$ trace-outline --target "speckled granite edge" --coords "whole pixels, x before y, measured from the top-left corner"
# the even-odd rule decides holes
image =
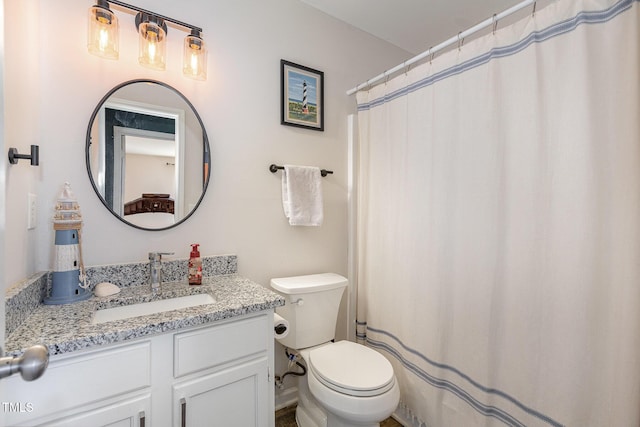
[[[7,290],[5,298],[5,314],[6,336],[10,335],[31,313],[35,307],[39,305],[46,292],[49,278],[49,272],[39,272],[13,286]]]
[[[163,284],[162,294],[150,296],[149,286],[123,288],[119,294],[104,298],[95,297],[72,304],[56,305],[39,305],[30,315],[5,341],[5,354],[12,356],[20,355],[27,347],[38,343],[47,346],[51,355],[63,354],[97,346],[121,342],[185,328],[203,325],[217,321],[271,309],[285,304],[284,298],[276,293],[248,279],[233,274],[208,277],[202,286],[189,286],[186,280],[179,282]],[[160,299],[205,292],[213,296],[216,301],[213,303],[96,324],[92,322],[96,309],[119,305],[124,301],[128,304],[143,302],[153,299]]]
[[[50,287],[50,272],[39,272],[29,278],[17,283],[7,290],[5,298],[5,333],[8,337],[25,320],[47,295]],[[91,290],[99,282],[111,282],[122,288],[146,284],[149,276],[149,263],[133,263],[86,267],[86,273]],[[237,273],[237,255],[219,255],[215,256],[202,257],[204,276],[228,275]],[[187,275],[188,259],[169,260],[163,260],[162,274],[164,282],[177,282],[185,279]]]

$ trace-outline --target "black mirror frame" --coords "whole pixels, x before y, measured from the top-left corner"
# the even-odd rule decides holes
[[[173,87],[163,82],[150,79],[134,79],[122,83],[113,88],[99,101],[90,118],[86,134],[85,153],[85,160],[87,172],[92,186],[101,203],[107,208],[107,210],[119,220],[127,225],[141,230],[150,231],[161,231],[171,229],[185,222],[199,207],[206,193],[210,181],[211,169],[211,152],[208,138],[204,124],[199,114],[191,102],[179,91]],[[125,220],[112,209],[101,195],[92,175],[90,164],[91,133],[94,121],[102,106],[115,92],[123,87],[134,83],[151,83],[160,85],[174,92],[181,97],[186,104],[190,107],[197,119],[202,129],[203,137],[203,164],[207,164],[205,181],[203,184],[202,194],[193,208],[188,214],[179,221],[169,226],[160,228],[148,228],[137,225]]]

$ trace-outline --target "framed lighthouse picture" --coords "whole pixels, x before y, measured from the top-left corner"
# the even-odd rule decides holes
[[[286,125],[306,128],[320,131],[324,131],[324,73],[304,66],[281,60],[281,124]]]

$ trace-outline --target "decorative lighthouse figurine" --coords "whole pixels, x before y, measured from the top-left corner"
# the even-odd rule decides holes
[[[82,225],[82,218],[79,206],[68,182],[66,182],[56,204],[53,222],[53,227],[55,231],[55,256],[52,279],[51,295],[44,300],[44,304],[54,305],[71,303],[89,298],[91,294],[87,289],[88,283],[84,274],[84,267],[82,262],[80,233]]]

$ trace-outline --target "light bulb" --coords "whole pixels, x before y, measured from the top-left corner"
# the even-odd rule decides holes
[[[106,51],[109,45],[109,40],[110,40],[109,36],[109,32],[107,29],[101,28],[99,34],[100,34],[99,39],[99,48],[102,52]]]
[[[147,21],[139,24],[139,63],[146,67],[158,70],[165,70],[166,32],[164,24],[151,21]]]
[[[89,10],[88,39],[87,45],[89,53],[108,59],[118,59],[119,54],[118,37],[118,22],[117,18],[112,11],[108,9],[108,3],[99,1],[97,5],[92,6]]]
[[[191,54],[191,59],[190,63],[191,69],[192,74],[196,75],[199,68],[198,63],[198,58],[197,54]]]
[[[183,60],[183,74],[187,77],[199,80],[206,80],[207,76],[206,68],[207,66],[207,50],[198,30],[192,30],[191,34],[185,38]]]

